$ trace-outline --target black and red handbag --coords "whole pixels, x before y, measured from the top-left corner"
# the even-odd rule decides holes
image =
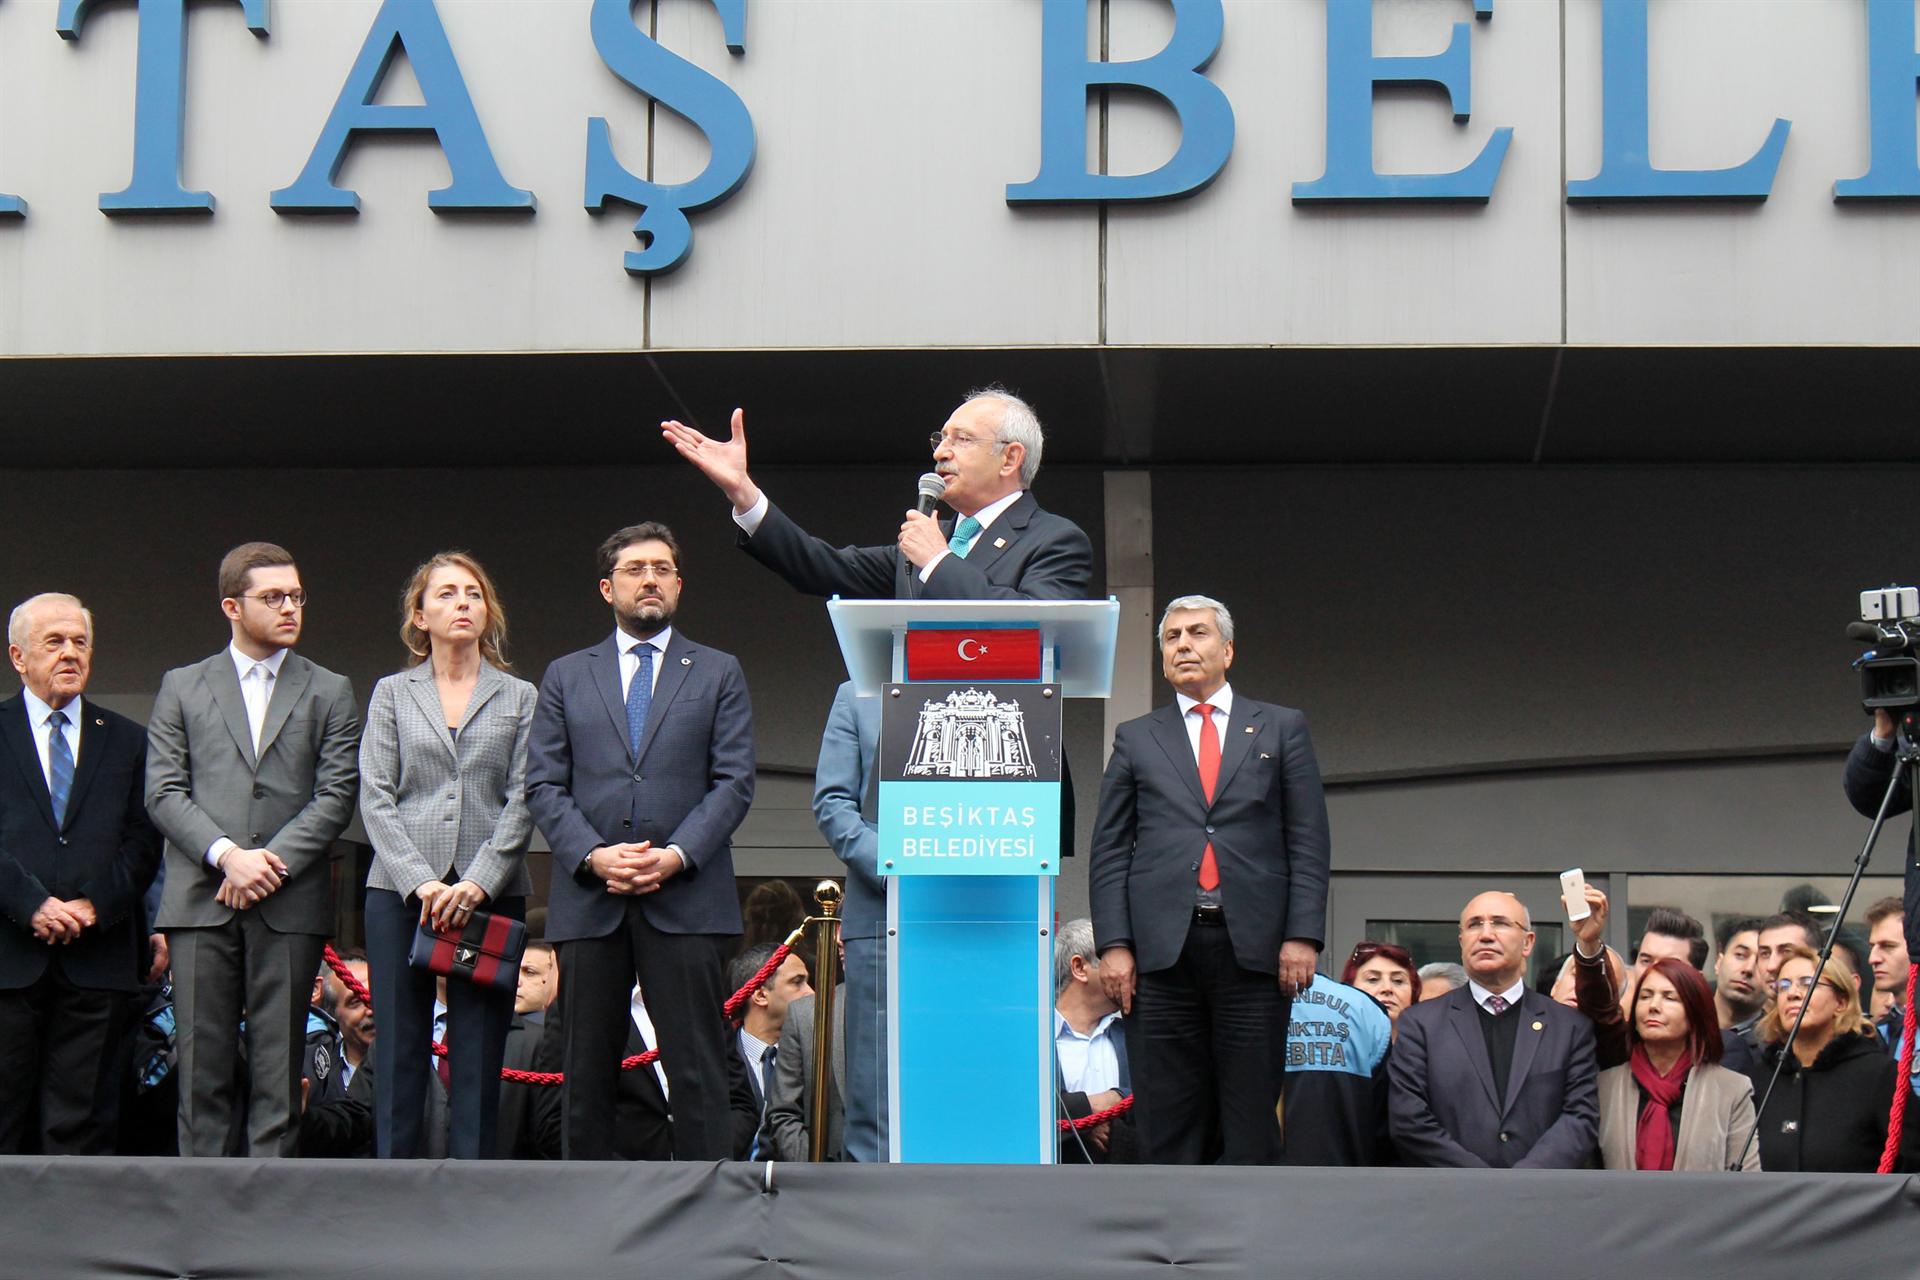
[[[430,922],[419,925],[409,956],[411,966],[453,979],[466,980],[484,988],[513,993],[516,989],[527,936],[524,923],[503,914],[474,912],[464,926],[436,929]]]

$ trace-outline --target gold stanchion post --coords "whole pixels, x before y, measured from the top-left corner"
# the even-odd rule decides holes
[[[823,880],[815,887],[815,897],[820,914],[809,919],[807,925],[815,931],[815,959],[813,974],[816,989],[814,1009],[813,1059],[810,1063],[809,1136],[810,1159],[817,1163],[826,1159],[828,1136],[828,1107],[833,1050],[832,1031],[837,967],[837,934],[842,896],[841,886],[834,880]]]

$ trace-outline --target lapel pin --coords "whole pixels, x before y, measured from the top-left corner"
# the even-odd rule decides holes
[[[1250,725],[1245,727],[1244,732],[1247,734],[1254,734],[1255,728]]]
[[[691,666],[691,657],[684,657],[680,660],[683,666]]]
[[[94,722],[97,727],[105,727],[106,721],[100,717],[96,717]]]
[[[1271,758],[1270,754],[1262,752],[1259,757],[1263,760],[1270,760]]]
[[[1007,541],[1004,537],[995,539],[993,546],[997,549],[1003,549],[1007,545]]]
[[[1532,1030],[1538,1032],[1543,1030],[1544,1026],[1543,1022],[1537,1020],[1532,1023]]]

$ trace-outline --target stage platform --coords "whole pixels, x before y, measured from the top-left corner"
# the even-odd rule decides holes
[[[1920,1276],[1920,1180],[1866,1175],[1702,1175],[1479,1171],[781,1165],[758,1165],[54,1159],[0,1158],[0,1274],[12,1280],[124,1277],[542,1280],[548,1277],[661,1277],[665,1280],[1038,1277],[1110,1280],[1188,1276],[1380,1280],[1549,1276],[1557,1280],[1800,1280],[1833,1274],[1857,1280]]]

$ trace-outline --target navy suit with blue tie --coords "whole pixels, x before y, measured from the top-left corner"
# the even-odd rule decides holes
[[[120,1058],[111,1050],[147,962],[147,928],[142,899],[160,863],[161,841],[144,808],[146,733],[138,725],[84,698],[52,713],[63,725],[30,724],[26,697],[0,701],[0,937],[0,1153],[101,1154],[114,1150],[121,1081],[111,1068]],[[50,944],[35,937],[30,920],[49,898],[91,902],[97,921],[72,942]],[[38,744],[50,739],[45,767]]]
[[[664,654],[624,633],[554,662],[545,672],[530,736],[527,804],[554,854],[547,934],[560,948],[566,1041],[563,1151],[567,1159],[613,1159],[618,1065],[628,1039],[631,989],[637,975],[656,1028],[672,1101],[674,1156],[681,1159],[726,1159],[733,1153],[721,951],[742,928],[729,841],[750,806],[755,778],[750,705],[742,669],[732,656],[691,642],[676,630],[664,633]],[[679,851],[684,866],[652,893],[613,895],[587,862],[598,847],[642,842]],[[633,677],[623,682],[622,648],[643,645]]]

